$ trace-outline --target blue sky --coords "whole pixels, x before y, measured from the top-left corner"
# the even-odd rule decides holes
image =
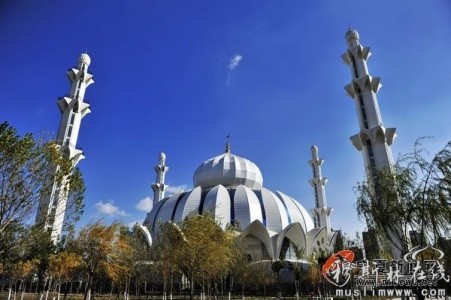
[[[344,35],[349,25],[358,30],[362,44],[371,47],[373,55],[369,61],[370,74],[381,77],[383,86],[378,95],[384,126],[397,128],[398,137],[393,147],[393,154],[409,152],[418,136],[436,136],[425,146],[434,153],[451,138],[451,91],[451,3],[445,0],[429,1],[232,1],[43,1],[2,0],[0,4],[1,67],[0,78],[0,121],[7,120],[22,133],[56,132],[60,116],[55,102],[58,97],[69,92],[69,84],[64,71],[76,64],[80,53],[88,51],[95,83],[89,87],[86,96],[92,106],[92,113],[83,119],[78,144],[85,151],[86,159],[79,164],[87,184],[86,209],[81,224],[100,218],[108,222],[117,218],[127,223],[144,220],[147,212],[141,211],[152,195],[150,186],[155,180],[154,168],[160,151],[167,153],[167,182],[173,190],[179,187],[191,188],[193,171],[205,160],[224,152],[225,136],[231,134],[232,153],[252,160],[261,168],[266,188],[278,190],[297,199],[308,209],[314,207],[313,191],[308,182],[312,173],[308,163],[311,144],[316,143],[324,160],[323,175],[328,178],[327,203],[333,208],[332,225],[352,235],[366,226],[357,219],[354,207],[355,197],[353,188],[364,176],[362,158],[348,139],[359,131],[353,100],[346,96],[343,87],[350,82],[350,71],[340,58],[346,47]]]

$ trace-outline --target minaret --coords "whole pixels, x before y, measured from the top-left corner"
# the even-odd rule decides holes
[[[93,75],[88,73],[88,68],[91,61],[89,56],[84,52],[79,59],[78,66],[70,69],[66,73],[70,82],[70,93],[57,99],[57,104],[61,113],[61,118],[56,141],[59,146],[61,151],[71,159],[75,168],[80,160],[84,158],[83,151],[76,148],[77,141],[81,123],[81,121],[87,114],[91,112],[90,105],[84,98],[86,88],[94,82]],[[51,230],[51,238],[56,244],[61,238],[61,234],[64,221],[67,201],[67,193],[66,195],[54,181],[50,195],[45,196],[41,198],[36,221],[44,223],[44,227]],[[52,166],[49,172],[54,172],[59,166]]]
[[[159,201],[164,198],[164,193],[165,191],[168,187],[168,185],[165,185],[165,173],[170,169],[165,165],[165,161],[166,157],[165,153],[161,152],[159,158],[159,164],[154,168],[157,174],[156,179],[156,183],[152,184],[152,188],[154,192],[153,203],[154,205]]]
[[[352,144],[362,153],[367,174],[369,180],[375,175],[374,171],[393,166],[391,146],[396,135],[395,128],[384,128],[376,94],[381,86],[379,77],[373,77],[369,74],[367,66],[367,61],[371,54],[369,47],[363,47],[360,45],[359,38],[357,31],[350,29],[346,34],[346,39],[348,47],[347,52],[341,56],[346,64],[350,66],[352,77],[352,82],[345,87],[346,92],[355,100],[356,109],[360,127],[359,133],[351,137]]]
[[[332,231],[330,223],[330,216],[333,209],[327,206],[325,187],[327,183],[327,179],[322,177],[321,165],[325,160],[320,159],[318,155],[318,148],[315,144],[311,147],[312,159],[308,161],[313,171],[313,178],[309,180],[314,190],[315,200],[315,208],[311,210],[314,220],[315,228],[325,227],[328,234]]]
[[[349,29],[345,36],[348,48],[342,56],[343,61],[350,67],[352,78],[351,83],[344,87],[349,96],[355,100],[355,102],[360,129],[358,133],[350,138],[357,150],[362,151],[367,178],[370,185],[373,183],[378,171],[387,168],[392,169],[393,161],[391,146],[396,136],[395,132],[396,128],[385,128],[383,124],[377,98],[377,94],[381,86],[379,77],[373,77],[368,73],[367,61],[371,54],[369,47],[364,47],[360,44],[359,35],[355,30]],[[402,244],[398,238],[394,238],[395,242],[392,245],[392,255],[396,258],[400,258],[401,254]],[[394,236],[393,233],[388,233]]]

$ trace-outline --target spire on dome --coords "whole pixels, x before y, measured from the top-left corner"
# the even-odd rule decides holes
[[[225,153],[229,153],[231,152],[230,145],[230,139],[229,141],[230,135],[227,135],[226,138],[226,144]]]

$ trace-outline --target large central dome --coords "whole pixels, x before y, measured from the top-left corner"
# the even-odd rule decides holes
[[[235,187],[241,185],[243,185],[252,189],[261,190],[263,183],[263,177],[257,165],[246,159],[236,155],[231,154],[228,150],[226,153],[207,160],[200,165],[196,170],[193,177],[194,188],[199,186],[205,189],[212,188],[220,184],[226,187]]]
[[[152,239],[156,237],[161,225],[169,221],[176,224],[182,221],[191,214],[210,214],[224,230],[228,225],[235,225],[242,229],[242,242],[249,256],[254,259],[296,259],[295,249],[304,248],[309,255],[318,244],[321,228],[314,228],[313,220],[307,210],[295,199],[279,191],[271,191],[263,186],[263,177],[257,165],[249,160],[230,153],[230,145],[227,144],[225,153],[207,160],[198,167],[193,175],[194,187],[191,191],[180,191],[156,201],[152,209],[148,214],[144,222]],[[156,167],[157,171],[166,168],[160,158],[160,165]]]

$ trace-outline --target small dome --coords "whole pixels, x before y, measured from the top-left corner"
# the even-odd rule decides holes
[[[86,64],[88,66],[90,65],[91,61],[91,60],[88,54],[86,53],[82,53],[79,59],[79,63]]]
[[[347,41],[348,40],[352,38],[353,39],[359,39],[359,35],[357,31],[353,29],[350,28],[346,33],[345,37]]]
[[[318,147],[316,145],[312,145],[311,150],[312,153],[316,153],[317,155],[318,151]]]
[[[161,152],[159,157],[159,161],[161,165],[162,163],[162,166],[165,162],[166,156],[164,152]]]
[[[235,187],[239,185],[243,185],[252,189],[261,189],[263,181],[262,175],[258,167],[252,162],[239,156],[227,152],[223,154],[210,159],[201,164],[195,171],[193,178],[194,187],[200,186],[203,188],[211,188],[219,184],[221,184],[227,187]]]

